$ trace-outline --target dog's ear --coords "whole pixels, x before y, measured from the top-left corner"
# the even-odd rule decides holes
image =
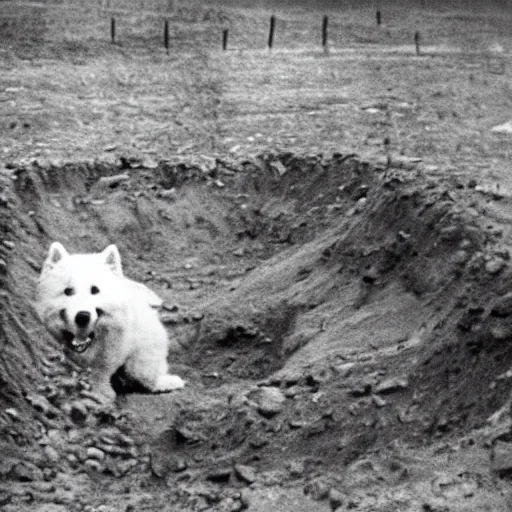
[[[104,262],[110,269],[113,273],[119,276],[123,276],[122,266],[121,262],[121,258],[118,250],[116,246],[112,244],[107,247],[101,254]]]
[[[43,271],[48,270],[52,268],[61,260],[69,255],[69,254],[60,242],[55,242],[51,244],[46,260],[43,265]]]

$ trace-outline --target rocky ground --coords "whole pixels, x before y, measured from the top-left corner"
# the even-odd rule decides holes
[[[5,511],[276,510],[285,511],[330,510],[507,511],[512,505],[509,477],[512,466],[511,372],[510,219],[512,215],[508,181],[508,138],[489,129],[506,120],[508,68],[491,75],[488,54],[467,59],[434,48],[429,58],[416,58],[396,46],[393,53],[359,48],[355,53],[276,52],[186,55],[149,57],[139,45],[108,49],[97,43],[91,55],[75,49],[57,55],[52,42],[27,62],[18,57],[25,47],[13,44],[2,63],[4,125],[0,204],[2,243],[0,250],[2,335],[0,403],[0,504]],[[94,402],[86,372],[67,361],[36,318],[31,303],[35,281],[48,246],[55,239],[74,252],[100,250],[113,241],[119,245],[127,276],[144,282],[164,299],[160,317],[178,346],[170,355],[171,369],[188,380],[185,390],[160,395],[148,395],[117,376],[118,402],[108,409]]]

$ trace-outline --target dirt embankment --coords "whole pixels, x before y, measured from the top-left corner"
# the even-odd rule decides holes
[[[89,164],[15,169],[2,176],[1,209],[2,328],[0,422],[7,457],[0,468],[5,481],[0,498],[9,510],[26,510],[28,495],[36,508],[46,503],[83,510],[105,504],[113,510],[168,504],[183,510],[256,510],[267,505],[293,511],[306,500],[316,499],[326,506],[379,510],[398,505],[434,510],[476,510],[484,503],[505,511],[507,493],[495,494],[502,484],[494,475],[508,470],[505,453],[511,433],[507,407],[488,424],[487,419],[508,401],[512,301],[507,294],[510,280],[507,214],[508,198],[480,190],[476,184],[431,176],[418,164],[405,159],[389,164],[371,164],[349,154],[330,158],[267,154],[250,161],[205,160],[204,166],[163,163],[149,170],[133,159],[117,165]],[[158,396],[123,391],[115,408],[104,411],[88,397],[87,375],[61,359],[60,352],[35,317],[30,302],[39,267],[52,240],[58,240],[73,252],[101,250],[109,243],[118,244],[128,276],[145,282],[165,299],[161,318],[182,348],[171,355],[171,367],[188,380],[186,390]],[[478,472],[462,479],[459,467],[468,467],[469,453],[478,458]],[[443,460],[447,453],[461,453],[459,459]],[[427,486],[434,477],[450,483]]]

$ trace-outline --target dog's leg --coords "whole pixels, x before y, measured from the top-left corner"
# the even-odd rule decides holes
[[[113,402],[116,398],[116,394],[111,384],[111,378],[122,365],[123,361],[117,352],[110,347],[110,352],[103,346],[102,348],[94,359],[91,365],[92,372],[91,375],[91,391],[97,395],[99,395],[104,402],[109,403]],[[105,339],[105,344],[108,344],[109,340]]]
[[[150,391],[155,393],[162,392],[166,392],[183,388],[186,383],[178,376],[169,374],[166,358],[167,354],[166,345],[160,349],[153,346],[153,347],[140,351],[132,356],[125,364],[126,372]]]
[[[112,370],[108,366],[100,365],[92,369],[91,382],[91,391],[99,397],[100,401],[107,404],[112,402],[116,399],[116,394],[110,383],[111,372],[115,373],[116,370]]]

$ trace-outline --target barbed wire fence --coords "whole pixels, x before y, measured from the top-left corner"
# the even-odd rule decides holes
[[[134,0],[128,4],[119,0],[99,0],[87,3],[70,0],[46,2],[18,2],[10,0],[0,0],[0,41],[29,39],[47,41],[69,38],[113,42],[128,45],[135,41],[142,46],[146,40],[171,51],[196,45],[213,50],[256,50],[266,48],[273,50],[320,49],[327,54],[353,48],[380,51],[391,49],[420,56],[436,53],[456,52],[470,63],[480,63],[491,73],[503,73],[512,47],[512,0],[497,0],[483,4],[475,0],[443,2],[439,0],[415,0],[406,5],[400,5],[393,1],[376,0],[355,4],[349,0],[336,9],[331,8],[322,13],[320,8],[303,10],[278,11],[269,15],[268,10],[224,8],[220,5],[174,0]]]

